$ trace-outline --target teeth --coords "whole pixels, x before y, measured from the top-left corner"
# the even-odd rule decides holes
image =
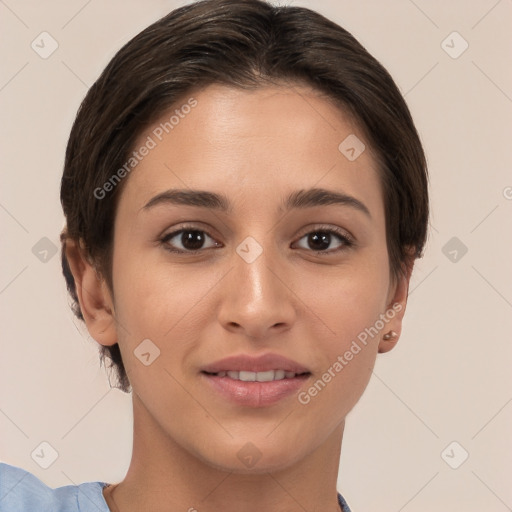
[[[276,372],[272,370],[268,370],[270,371],[263,372],[259,372],[255,374],[255,377],[258,382],[267,382],[271,381],[276,380],[275,375]]]
[[[293,372],[289,372],[282,370],[271,370],[260,372],[242,371],[225,371],[219,372],[215,375],[219,377],[224,377],[226,376],[232,379],[248,382],[268,382],[277,380],[281,380],[285,378],[293,378],[297,375]]]
[[[240,371],[239,374],[239,380],[250,382],[248,381],[256,381],[256,372],[244,371]]]

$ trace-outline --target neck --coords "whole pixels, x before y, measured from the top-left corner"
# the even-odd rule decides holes
[[[243,473],[217,468],[195,456],[164,433],[150,418],[149,413],[133,393],[134,415],[134,429],[132,459],[125,479],[115,487],[114,501],[110,493],[105,493],[107,503],[114,512],[129,512],[141,510],[151,510],[155,512],[185,511],[192,512],[224,511],[229,512],[241,511],[254,512],[264,510],[270,512],[281,512],[293,510],[323,510],[327,512],[339,512],[336,489],[339,461],[344,423],[340,424],[326,441],[306,457],[286,468],[278,471],[262,471],[258,473]]]

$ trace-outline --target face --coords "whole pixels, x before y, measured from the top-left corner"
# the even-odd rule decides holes
[[[135,148],[150,147],[127,178],[116,212],[113,260],[113,312],[117,321],[116,333],[142,424],[155,426],[182,449],[210,465],[232,471],[248,471],[244,455],[260,457],[253,471],[280,470],[313,452],[342,431],[344,418],[361,396],[369,380],[382,336],[391,329],[399,332],[403,296],[390,279],[382,188],[369,146],[357,157],[365,137],[343,112],[306,87],[265,87],[251,92],[212,85],[183,99],[167,133],[160,124],[168,122],[175,109],[142,133]],[[323,189],[336,195],[332,199],[311,189]],[[353,144],[338,148],[349,135]],[[209,193],[199,200],[196,191]]]

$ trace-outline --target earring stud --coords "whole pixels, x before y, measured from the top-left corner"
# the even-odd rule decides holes
[[[383,340],[388,341],[393,340],[396,338],[398,338],[398,334],[394,331],[390,331],[383,336]]]

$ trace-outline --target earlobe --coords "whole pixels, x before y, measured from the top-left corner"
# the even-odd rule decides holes
[[[392,330],[382,336],[382,340],[379,344],[378,353],[384,353],[390,351],[397,343],[399,338],[399,334]]]
[[[407,302],[409,286],[413,265],[407,266],[407,272],[397,277],[393,293],[385,315],[391,318],[383,330],[381,336],[378,349],[378,353],[384,353],[389,351],[395,347],[399,339],[401,331],[403,318],[405,313]]]
[[[101,345],[114,345],[117,341],[117,335],[113,304],[105,279],[100,276],[95,268],[88,260],[83,249],[76,241],[67,239],[65,247],[66,255],[74,279],[76,291],[82,313],[90,335]]]

